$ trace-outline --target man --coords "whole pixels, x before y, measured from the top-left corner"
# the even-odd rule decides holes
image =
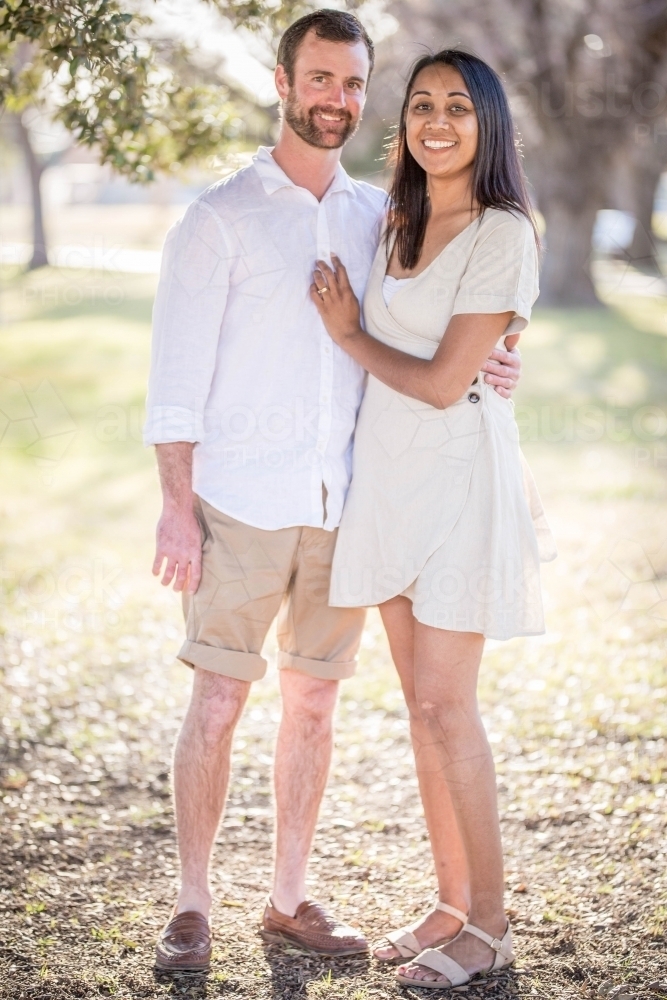
[[[252,683],[266,672],[261,648],[271,622],[278,615],[280,685],[283,707],[275,755],[275,882],[262,921],[262,936],[334,956],[367,951],[363,934],[341,924],[305,896],[306,868],[332,751],[332,722],[339,680],[352,675],[364,619],[364,609],[331,608],[327,602],[333,545],[350,477],[353,431],[363,391],[364,372],[330,340],[308,295],[314,263],[336,252],[347,266],[356,294],[361,297],[378,242],[385,192],[349,178],[339,163],[342,147],[359,126],[373,62],[373,44],[357,18],[346,12],[319,10],[293,23],[281,40],[275,81],[282,103],[281,131],[274,150],[261,148],[252,164],[203,192],[167,237],[154,315],[154,337],[145,442],[156,446],[164,504],[157,531],[156,576],[167,559],[162,583],[183,592],[188,637],[178,657],[194,669],[193,695],[175,750],[173,782],[182,882],[174,911],[157,944],[157,966],[169,969],[206,968],[211,954],[209,860],[227,794],[232,736]],[[495,384],[510,389],[518,376],[518,361],[503,352],[487,367]]]

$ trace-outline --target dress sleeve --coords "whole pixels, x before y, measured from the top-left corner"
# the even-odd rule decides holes
[[[452,314],[513,312],[514,316],[505,333],[519,332],[526,327],[530,319],[532,306],[539,292],[538,275],[538,255],[532,228],[526,218],[507,212],[495,212],[488,222],[483,216],[479,236],[461,279]]]
[[[175,442],[202,442],[204,434],[204,413],[214,372],[221,327],[229,287],[230,257],[223,221],[211,206],[202,201],[195,201],[167,235],[163,251],[160,276],[153,312],[153,330],[146,419],[143,436],[145,445]]]

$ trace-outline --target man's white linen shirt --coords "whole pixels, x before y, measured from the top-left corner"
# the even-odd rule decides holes
[[[322,201],[288,179],[265,146],[260,148],[252,163],[204,191],[167,235],[153,315],[153,338],[144,443],[193,442],[193,489],[215,508],[249,525],[270,530],[299,525],[334,529],[338,525],[350,479],[354,427],[363,392],[365,373],[328,335],[309,293],[315,261],[337,254],[346,266],[355,293],[361,301],[377,245],[386,202],[385,191],[351,179],[340,165]],[[325,520],[323,506],[323,484],[327,492]]]

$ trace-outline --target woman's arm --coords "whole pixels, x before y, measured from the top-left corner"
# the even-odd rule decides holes
[[[490,353],[508,325],[513,314],[509,312],[497,314],[460,314],[452,317],[433,359],[427,360],[419,359],[381,343],[361,328],[359,306],[342,263],[334,257],[335,271],[320,260],[310,294],[332,339],[374,376],[400,393],[422,401],[442,410],[462,397],[488,358]]]

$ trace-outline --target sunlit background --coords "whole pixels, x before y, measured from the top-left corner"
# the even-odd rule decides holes
[[[517,420],[560,549],[559,559],[543,569],[548,630],[544,637],[488,644],[482,679],[483,708],[496,758],[507,855],[507,896],[528,970],[500,995],[585,996],[580,990],[627,983],[630,996],[660,980],[667,909],[665,878],[667,547],[667,287],[662,273],[667,261],[667,32],[647,3],[605,12],[588,3],[517,4],[511,0],[372,2],[354,6],[377,42],[377,65],[361,130],[343,154],[351,174],[382,186],[389,176],[385,158],[409,65],[424,49],[463,42],[502,72],[512,99],[534,202],[546,242],[544,293],[521,343],[525,371],[516,398]],[[153,454],[140,443],[150,344],[150,314],[164,234],[196,194],[276,139],[279,112],[272,74],[277,33],[272,21],[251,31],[223,13],[234,5],[160,0],[141,9],[153,19],[142,31],[166,53],[182,43],[190,49],[179,71],[210,88],[228,108],[224,138],[215,152],[137,184],[100,161],[98,148],[82,146],[58,117],[61,81],[36,90],[31,100],[6,105],[0,124],[0,463],[1,713],[0,785],[7,832],[2,869],[7,970],[0,996],[161,996],[172,988],[151,975],[152,940],[170,905],[176,868],[168,773],[170,749],[187,701],[191,675],[174,660],[182,632],[179,599],[149,574],[160,499]],[[405,713],[377,614],[370,613],[357,677],[343,685],[334,773],[324,805],[310,882],[314,896],[335,901],[336,911],[380,934],[424,910],[435,886],[413,776]],[[235,745],[232,796],[216,859],[218,948],[208,985],[187,986],[188,996],[219,995],[232,983],[236,996],[394,997],[390,972],[266,959],[253,931],[270,872],[270,760],[279,706],[274,666],[256,686]],[[239,975],[232,941],[242,945],[252,982]]]

